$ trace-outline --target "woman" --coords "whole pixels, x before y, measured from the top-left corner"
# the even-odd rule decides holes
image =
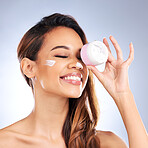
[[[22,73],[28,84],[32,89],[35,100],[35,105],[33,110],[28,117],[5,128],[0,130],[0,148],[10,148],[22,147],[36,148],[40,147],[45,148],[60,148],[64,147],[75,148],[85,148],[83,147],[92,148],[127,148],[126,144],[116,135],[112,132],[96,131],[95,128],[97,124],[99,112],[96,95],[94,90],[93,77],[92,73],[94,73],[98,79],[103,85],[112,97],[116,104],[120,112],[128,134],[130,148],[144,148],[148,147],[148,140],[147,133],[144,127],[136,107],[133,96],[129,87],[128,78],[128,68],[132,61],[134,56],[134,51],[132,43],[130,45],[130,51],[129,58],[125,61],[123,61],[122,52],[116,40],[110,35],[110,39],[117,53],[117,61],[112,55],[106,38],[102,39],[109,51],[109,55],[104,72],[100,72],[93,66],[87,66],[81,61],[80,54],[80,50],[87,41],[84,33],[75,20],[70,16],[59,14],[57,13],[44,18],[27,32],[22,39],[18,47],[18,56]]]

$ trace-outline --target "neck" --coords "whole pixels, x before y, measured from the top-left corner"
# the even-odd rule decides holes
[[[62,136],[62,131],[63,125],[65,121],[68,112],[69,106],[69,99],[67,98],[63,98],[60,96],[56,96],[52,94],[42,93],[38,93],[35,91],[34,90],[35,104],[34,108],[33,110],[29,117],[30,117],[30,121],[33,131],[34,129],[33,133],[41,135],[48,137],[50,137],[53,139],[55,139]]]

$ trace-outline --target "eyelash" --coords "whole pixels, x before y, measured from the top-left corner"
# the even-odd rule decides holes
[[[68,58],[68,56],[65,56],[55,55],[55,57],[62,58]],[[82,60],[81,57],[78,57],[79,60]]]
[[[69,56],[65,56],[55,55],[55,57],[62,58],[67,58]]]

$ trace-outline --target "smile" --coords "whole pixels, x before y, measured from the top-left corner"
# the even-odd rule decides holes
[[[67,77],[63,77],[63,79],[68,80],[72,80],[81,81],[81,78],[76,76],[69,76]]]
[[[61,77],[60,78],[64,81],[71,84],[77,85],[81,85],[82,81],[82,74],[78,73],[77,73],[73,72],[75,73],[70,73]]]

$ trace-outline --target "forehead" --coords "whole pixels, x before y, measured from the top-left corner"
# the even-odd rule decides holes
[[[58,46],[64,45],[68,46],[70,48],[81,48],[83,45],[82,41],[80,37],[73,29],[65,27],[57,27],[50,32],[45,35],[44,44],[43,42],[43,47],[48,47],[49,50],[49,48],[51,49],[55,46],[60,45]]]

